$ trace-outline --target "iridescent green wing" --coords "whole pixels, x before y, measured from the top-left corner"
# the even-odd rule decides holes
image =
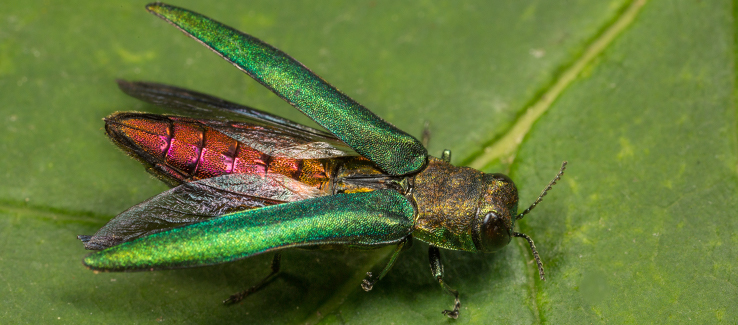
[[[112,271],[166,269],[208,265],[232,261],[266,252],[289,247],[300,247],[330,244],[372,247],[398,243],[411,233],[414,211],[412,204],[395,190],[379,190],[371,192],[334,195],[281,204],[229,214],[222,217],[158,233],[120,244],[86,256],[83,261],[90,269]]]
[[[214,51],[288,102],[331,132],[361,155],[371,160],[390,175],[403,175],[418,171],[426,164],[427,151],[418,140],[385,121],[326,82],[300,63],[285,53],[252,36],[245,34],[202,15],[177,7],[157,3],[146,6],[149,11],[169,22]]]

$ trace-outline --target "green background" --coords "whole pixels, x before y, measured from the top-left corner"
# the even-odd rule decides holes
[[[635,18],[581,71],[521,140],[514,154],[481,162],[483,151],[504,136],[530,105],[538,101],[607,29],[626,18],[630,1],[537,1],[416,2],[372,1],[262,1],[174,2],[254,35],[288,53],[391,123],[419,137],[426,119],[433,133],[429,150],[436,156],[445,148],[453,150],[454,164],[485,164],[484,172],[507,172],[519,187],[522,207],[531,203],[565,159],[570,163],[565,177],[517,227],[535,240],[547,271],[547,282],[540,282],[526,242],[518,239],[499,253],[486,255],[443,251],[447,281],[462,293],[462,315],[456,322],[439,314],[453,303],[429,274],[426,245],[419,242],[402,254],[396,267],[368,294],[358,286],[366,271],[379,271],[392,248],[366,252],[287,251],[282,262],[286,275],[237,306],[223,307],[219,302],[265,276],[271,256],[260,256],[224,265],[174,271],[96,274],[80,265],[85,252],[75,235],[92,233],[119,212],[166,189],[106,139],[101,118],[117,110],[164,111],[125,96],[115,87],[115,78],[161,82],[202,91],[312,125],[308,119],[229,64],[143,9],[143,1],[4,1],[0,8],[0,323],[350,323],[354,324],[403,323],[735,323],[738,319],[738,177],[735,95],[736,11],[733,1],[652,0],[635,11]]]

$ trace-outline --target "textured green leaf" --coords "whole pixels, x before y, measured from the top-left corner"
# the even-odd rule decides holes
[[[443,251],[447,281],[462,293],[461,323],[696,323],[736,322],[738,299],[737,141],[735,99],[735,4],[729,1],[653,0],[641,7],[628,1],[539,1],[420,2],[399,4],[391,1],[327,2],[219,1],[210,5],[186,1],[173,4],[195,10],[254,35],[287,52],[358,101],[403,130],[419,136],[427,119],[433,132],[429,152],[438,156],[443,148],[453,149],[455,163],[485,166],[483,170],[508,172],[520,189],[522,207],[533,201],[564,159],[570,162],[565,176],[540,205],[520,223],[519,229],[534,238],[546,266],[547,282],[539,281],[526,243],[519,239],[498,254],[480,255]],[[389,250],[358,252],[288,251],[282,261],[286,275],[237,306],[223,307],[220,301],[267,275],[270,256],[260,256],[224,265],[176,271],[96,274],[80,265],[85,252],[74,236],[92,233],[118,212],[166,189],[106,139],[100,118],[119,110],[165,111],[124,96],[113,83],[116,78],[161,82],[194,89],[272,112],[311,125],[315,124],[232,66],[143,9],[145,2],[61,2],[8,2],[0,4],[0,246],[0,323],[275,323],[447,323],[440,311],[453,303],[429,274],[426,245],[418,242],[401,256],[393,271],[368,294],[358,286],[366,271],[381,269]],[[525,122],[525,112],[541,103],[542,111],[519,137],[506,138]],[[499,143],[511,145],[512,150],[495,155]]]

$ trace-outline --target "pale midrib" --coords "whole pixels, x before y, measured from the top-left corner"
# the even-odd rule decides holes
[[[635,0],[622,14],[600,37],[595,40],[569,68],[565,70],[549,89],[543,93],[539,100],[529,107],[504,136],[492,145],[484,149],[484,153],[472,161],[469,166],[476,169],[481,169],[495,160],[513,161],[519,146],[531,127],[561,94],[567,87],[575,81],[577,77],[584,69],[590,63],[607,48],[617,36],[631,24],[638,13],[647,0]]]
[[[480,169],[489,163],[497,159],[510,158],[509,161],[513,161],[516,152],[523,139],[530,129],[532,125],[542,115],[570,84],[572,84],[583,70],[589,64],[609,46],[615,38],[631,24],[647,0],[635,0],[630,5],[621,15],[618,19],[587,47],[580,58],[575,61],[569,68],[565,70],[547,91],[543,93],[539,100],[529,107],[505,135],[501,139],[485,149],[484,153],[470,163],[470,167]],[[315,313],[302,323],[307,324],[316,324],[326,315],[333,313],[344,301],[348,296],[360,287],[361,280],[365,277],[366,272],[387,261],[393,250],[388,249],[375,255],[365,266],[360,268],[332,297],[319,307],[320,314]],[[542,322],[535,290],[532,294],[532,301],[538,321]],[[531,278],[537,277],[537,272],[531,273]]]

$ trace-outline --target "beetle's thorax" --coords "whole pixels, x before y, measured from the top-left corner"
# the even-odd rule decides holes
[[[475,220],[478,203],[482,194],[484,173],[470,168],[454,166],[434,157],[430,157],[427,167],[415,177],[412,195],[417,205],[418,212],[415,223],[414,237],[443,248],[470,251],[477,251],[471,236],[472,225]]]
[[[415,221],[414,237],[438,247],[448,249],[470,251],[492,251],[480,236],[480,228],[485,216],[491,211],[502,217],[499,238],[505,242],[492,244],[505,246],[509,240],[514,222],[514,218],[517,208],[517,190],[510,179],[501,174],[487,174],[468,167],[457,167],[435,157],[429,157],[428,166],[414,177],[412,195],[418,211]]]

